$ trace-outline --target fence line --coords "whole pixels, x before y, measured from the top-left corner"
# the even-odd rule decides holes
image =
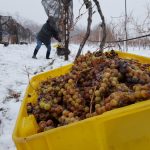
[[[120,40],[110,41],[106,41],[106,43],[119,43],[120,42],[121,43],[122,42],[134,40],[143,38],[148,37],[150,36],[150,34],[146,34],[146,35],[134,37],[135,38],[131,38]],[[100,42],[102,41],[97,41],[93,40],[95,41],[91,40],[88,39],[89,42]]]

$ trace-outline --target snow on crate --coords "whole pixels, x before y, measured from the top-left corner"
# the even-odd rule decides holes
[[[69,49],[71,50],[71,54],[69,55],[69,59],[68,61],[64,61],[64,57],[58,57],[56,53],[56,50],[52,45],[51,56],[52,59],[48,60],[45,59],[46,51],[46,47],[42,46],[37,56],[37,60],[31,58],[35,47],[35,44],[23,45],[9,45],[8,47],[4,47],[4,46],[0,44],[0,150],[15,150],[15,148],[14,144],[12,140],[12,134],[16,120],[22,100],[27,86],[29,81],[28,76],[28,74],[30,78],[34,75],[38,73],[56,68],[73,62],[75,58],[79,45],[71,44]],[[138,50],[138,48],[131,48],[131,51],[129,48],[129,52],[138,54],[150,57],[150,50]],[[88,50],[93,51],[97,49],[99,47],[96,45],[86,45],[83,50],[83,53],[86,53]]]

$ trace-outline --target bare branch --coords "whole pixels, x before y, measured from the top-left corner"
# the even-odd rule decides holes
[[[37,70],[33,73],[35,74],[40,73],[45,71],[46,69],[47,68],[53,65],[55,60],[56,59],[52,59],[52,61],[50,62],[45,66],[40,67],[40,70]]]
[[[26,66],[25,67],[25,72],[27,73],[29,85],[31,86],[33,90],[37,92],[37,91],[33,86],[30,81],[30,74]]]
[[[86,7],[88,10],[88,21],[87,30],[85,36],[82,41],[79,48],[78,52],[76,56],[76,58],[80,55],[85,44],[90,34],[91,30],[92,18],[92,13],[93,15],[92,10],[92,5],[91,1],[87,0],[84,0],[84,2],[86,6]]]
[[[97,7],[97,9],[101,18],[102,21],[101,26],[103,31],[103,35],[102,40],[100,44],[100,51],[103,52],[103,48],[105,44],[106,40],[106,28],[105,19],[103,14],[99,3],[98,0],[93,0]]]
[[[81,12],[82,6],[83,8],[84,2],[79,10],[79,15],[76,17],[75,22],[73,25],[71,29],[73,29],[78,22],[80,18],[81,19],[82,16],[83,18],[83,14],[84,15],[89,11],[87,10],[82,13]],[[94,5],[91,7],[94,8],[96,6]],[[94,12],[93,11],[93,13],[94,13]]]
[[[95,91],[96,90],[96,86],[95,85],[94,90],[93,95],[92,95],[90,103],[90,114],[92,114],[93,103]]]

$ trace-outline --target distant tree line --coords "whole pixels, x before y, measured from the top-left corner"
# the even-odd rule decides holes
[[[143,49],[150,48],[150,3],[148,3],[145,9],[145,14],[142,19],[136,18],[135,19],[134,12],[129,12],[127,16],[126,25],[127,25],[126,32],[125,31],[125,17],[124,13],[117,17],[111,17],[111,19],[110,21],[106,23],[106,34],[107,34],[105,47],[103,48],[109,48],[111,49],[115,47],[116,49],[116,47],[123,50],[124,49],[125,49],[126,33],[127,35],[127,45],[134,48],[134,47],[138,47],[139,49]],[[77,23],[83,16],[83,15],[88,12],[86,10],[85,12],[80,10],[80,13],[77,17],[75,21],[75,25],[73,29],[73,31],[71,31],[71,41],[75,43],[80,43],[84,37],[85,31],[86,33],[85,28],[82,27],[77,25]],[[88,43],[98,44],[101,43],[103,35],[102,29],[101,28],[101,24],[98,24],[91,28],[91,32],[89,37],[87,40]],[[80,9],[83,7],[81,5],[81,7]],[[93,14],[95,13],[93,10]]]
[[[20,42],[24,42],[31,43],[34,39],[34,35],[30,29],[23,26],[10,16],[4,16],[0,15],[0,43],[4,41],[7,42],[14,44],[19,44]]]

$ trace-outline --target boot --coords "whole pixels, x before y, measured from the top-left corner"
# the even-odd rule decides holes
[[[50,52],[47,52],[46,55],[46,59],[50,59],[52,58],[49,58]]]
[[[32,58],[36,59],[38,58],[34,55],[33,54]]]
[[[32,58],[37,59],[36,54],[37,56],[38,50],[39,49],[35,49],[33,54]]]

